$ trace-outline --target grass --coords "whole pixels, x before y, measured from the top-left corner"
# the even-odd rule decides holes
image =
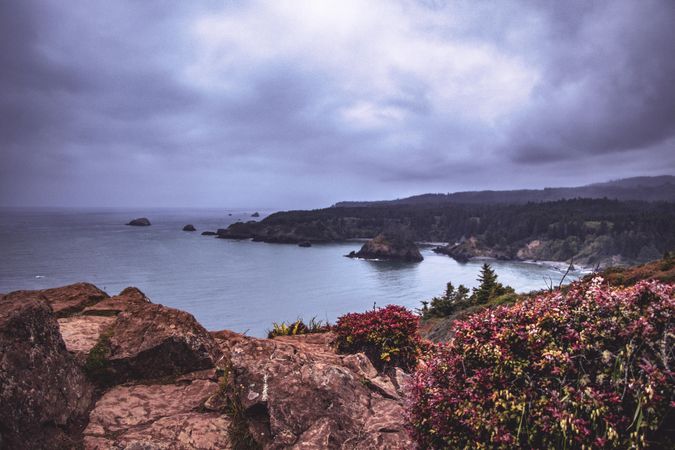
[[[317,333],[323,333],[331,330],[331,326],[326,322],[316,320],[314,316],[307,324],[300,318],[293,322],[287,322],[273,323],[273,328],[268,331],[268,337],[269,339],[280,336],[292,336]]]

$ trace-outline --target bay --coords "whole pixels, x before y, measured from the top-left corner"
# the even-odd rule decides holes
[[[442,293],[448,281],[474,287],[482,260],[461,264],[446,256],[433,253],[430,246],[422,246],[421,251],[425,259],[420,263],[356,260],[342,257],[352,250],[359,250],[360,242],[317,244],[308,249],[286,244],[273,244],[217,239],[211,236],[202,236],[200,232],[225,227],[233,222],[250,220],[255,209],[0,209],[0,293],[23,289],[42,289],[82,281],[92,282],[112,295],[129,286],[137,286],[154,302],[189,311],[209,330],[229,329],[255,336],[264,336],[272,323],[312,317],[331,322],[344,313],[364,311],[376,305],[398,304],[411,308],[419,307],[421,301]],[[501,281],[522,292],[545,288],[549,278],[557,282],[562,276],[562,270],[551,266],[519,262],[490,261]],[[148,217],[153,224],[149,227],[131,227],[123,224],[136,217]],[[182,227],[189,223],[194,224],[198,232],[183,232]],[[581,274],[577,271],[568,276],[567,281],[578,278]],[[260,210],[261,218],[271,212]]]

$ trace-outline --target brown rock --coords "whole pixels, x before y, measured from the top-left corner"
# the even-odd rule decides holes
[[[142,291],[134,287],[127,287],[116,296],[110,297],[84,309],[82,313],[86,315],[116,315],[123,311],[125,311],[131,307],[150,303],[150,301]]]
[[[329,344],[334,337],[331,333],[279,338],[268,340],[234,337],[225,351],[231,355],[231,381],[236,389],[231,393],[243,408],[253,435],[265,448],[274,449],[290,448],[299,449],[342,448],[357,449],[413,448],[412,443],[404,429],[404,414],[400,392],[387,376],[379,374],[364,355],[337,355]],[[227,335],[222,335],[221,343],[227,339]]]
[[[130,379],[147,379],[178,375],[198,370],[212,368],[221,357],[222,353],[211,336],[195,319],[191,314],[161,305],[145,303],[121,312],[114,323],[105,358],[107,376],[112,378],[117,384]]]
[[[114,321],[114,317],[96,316],[74,316],[70,317],[58,319],[61,334],[68,351],[79,356],[85,357],[98,341],[102,332],[110,327]]]
[[[85,449],[137,448],[142,449],[231,449],[228,437],[229,418],[218,411],[202,412],[205,402],[219,391],[218,383],[197,373],[192,381],[173,384],[154,385],[116,386],[106,392],[96,404],[90,415],[89,424],[84,433]]]
[[[44,298],[26,298],[21,295],[10,294],[0,299],[0,403],[0,447],[8,449],[42,448],[46,449],[69,448],[76,444],[70,436],[77,436],[92,399],[93,389],[68,351],[61,336],[56,318]]]
[[[92,284],[88,283],[77,283],[61,287],[43,290],[27,291],[18,291],[12,292],[6,295],[16,301],[24,301],[28,299],[37,299],[46,302],[52,309],[57,317],[66,317],[77,313],[81,311],[86,307],[94,304],[108,298],[108,294],[98,288]]]

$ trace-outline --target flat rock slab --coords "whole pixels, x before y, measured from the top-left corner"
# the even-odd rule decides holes
[[[204,412],[204,402],[219,391],[218,383],[209,377],[210,373],[201,371],[192,381],[169,384],[117,386],[106,392],[96,404],[89,417],[89,424],[84,432],[84,443],[87,450],[100,449],[231,449],[228,434],[229,418],[219,412]]]
[[[95,316],[72,316],[70,317],[58,319],[60,331],[68,351],[77,355],[86,355],[97,343],[102,332],[109,328],[115,320],[115,317]]]

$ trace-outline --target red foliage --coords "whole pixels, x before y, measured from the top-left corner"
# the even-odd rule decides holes
[[[334,328],[337,338],[337,344],[338,350],[344,353],[364,352],[378,369],[382,370],[388,367],[395,366],[400,367],[405,370],[412,370],[415,366],[423,344],[418,334],[418,328],[419,318],[409,310],[401,306],[389,305],[385,307],[362,313],[350,313],[339,318]]]
[[[412,434],[421,448],[430,449],[472,447],[479,443],[488,448],[642,448],[650,446],[665,447],[673,444],[674,434],[675,389],[673,344],[674,338],[675,286],[655,282],[642,282],[630,288],[609,288],[600,277],[590,282],[576,284],[566,293],[558,292],[480,312],[455,325],[455,337],[446,345],[438,346],[413,379],[410,421]]]

